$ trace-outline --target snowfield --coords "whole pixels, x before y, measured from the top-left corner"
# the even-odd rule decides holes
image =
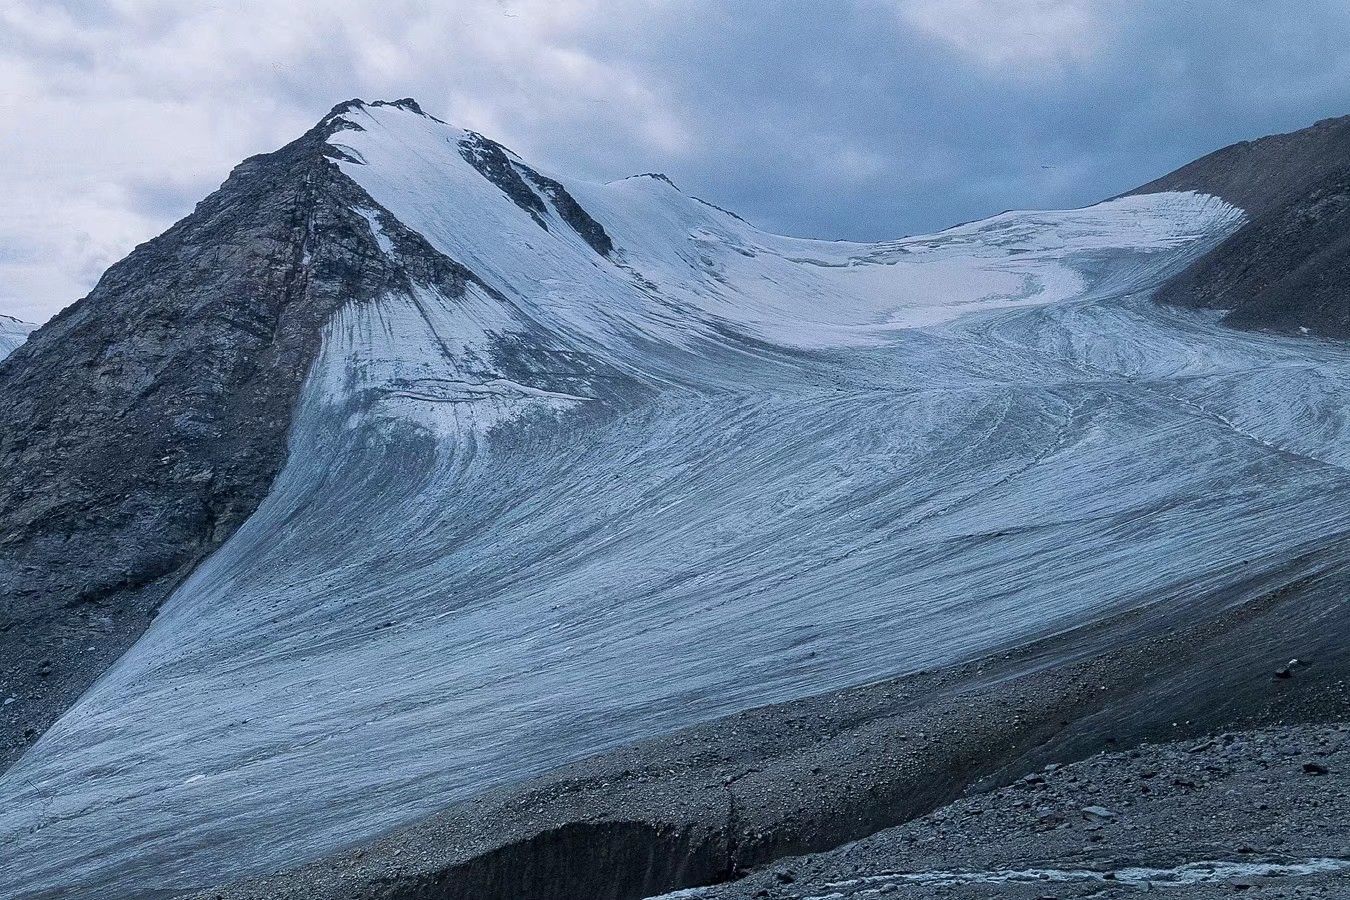
[[[614,242],[605,256],[573,228],[546,190],[532,215],[464,158],[465,133],[405,109],[385,105],[346,112],[341,168],[384,209],[362,211],[378,235],[391,215],[481,279],[455,299],[425,286],[335,316],[297,412],[287,467],[259,511],[177,591],[139,643],[0,780],[0,894],[180,889],[290,865],[414,819],[458,798],[608,748],[738,710],[952,662],[1141,604],[1173,603],[1278,562],[1350,525],[1349,356],[1337,346],[1222,330],[1211,316],[1160,309],[1147,300],[1152,287],[1239,226],[1242,212],[1212,197],[1167,192],[1063,212],[1012,212],[931,235],[869,245],[774,237],[653,177],[564,187]]]
[[[4,359],[26,340],[28,335],[36,326],[6,315],[0,314],[0,359]]]

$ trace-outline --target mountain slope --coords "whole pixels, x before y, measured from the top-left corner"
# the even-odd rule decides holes
[[[1325,120],[1300,131],[1237,144],[1200,159],[1135,192],[1193,190],[1219,196],[1248,212],[1248,225],[1161,288],[1158,299],[1168,303],[1229,311],[1226,320],[1235,326],[1317,334],[1338,338],[1350,337],[1350,229],[1350,117]]]
[[[0,366],[0,560],[0,691],[24,699],[4,717],[4,759],[11,759],[145,629],[159,604],[192,568],[233,533],[265,496],[286,457],[286,438],[301,384],[318,350],[321,328],[338,307],[408,285],[410,272],[451,294],[463,290],[466,275],[395,225],[385,239],[411,247],[398,268],[390,264],[358,209],[376,206],[327,161],[332,114],[312,131],[276,153],[247,160],[187,218],[110,269],[88,297],[59,314]]]
[[[1316,185],[1350,167],[1350,116],[1322,120],[1301,130],[1237,143],[1215,151],[1131,192],[1136,195],[1170,191],[1196,191],[1220,197],[1245,211],[1254,220],[1307,196]]]
[[[1247,215],[1227,201],[1194,191],[1153,192],[1070,211],[1008,213],[933,235],[867,245],[770,236],[652,176],[595,186],[549,175],[484,137],[448,125],[403,102],[341,105],[299,142],[246,164],[188,219],[114,268],[94,291],[0,366],[0,392],[20,397],[0,450],[37,479],[13,477],[12,538],[0,546],[0,570],[17,585],[6,640],[92,635],[74,601],[131,624],[90,645],[110,653],[146,626],[145,612],[172,592],[138,642],[0,779],[0,832],[13,864],[0,872],[0,892],[111,896],[172,891],[292,865],[570,761],[747,709],[967,661],[1082,625],[1229,596],[1243,586],[1312,578],[1306,560],[1350,529],[1345,353],[1336,347],[1216,328],[1211,319],[1153,306],[1153,289],[1242,227]]]

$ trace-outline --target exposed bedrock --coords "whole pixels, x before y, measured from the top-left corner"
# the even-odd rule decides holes
[[[1325,120],[1301,130],[1225,147],[1139,189],[1135,193],[1192,189],[1221,197],[1246,211],[1249,220],[1242,229],[1162,287],[1157,296],[1164,303],[1228,311],[1226,322],[1238,327],[1320,335],[1342,339],[1350,335],[1350,185],[1350,116]]]

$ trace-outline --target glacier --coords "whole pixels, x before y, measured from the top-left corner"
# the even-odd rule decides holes
[[[26,340],[27,336],[35,327],[31,324],[10,316],[0,314],[0,360],[4,359]]]
[[[1121,198],[1076,211],[1011,212],[935,234],[865,245],[772,236],[649,175],[595,185],[538,173],[507,157],[536,200],[514,199],[472,162],[477,136],[397,105],[348,108],[331,140],[340,168],[382,208],[360,210],[378,239],[390,216],[478,276],[458,298],[424,285],[344,308],[331,320],[296,413],[286,467],[257,513],[179,588],[138,643],[0,780],[0,895],[105,895],[185,889],[304,861],[427,814],[454,800],[613,747],[747,708],[964,660],[1144,604],[1177,603],[1282,560],[1350,526],[1349,355],[1336,344],[1225,330],[1214,315],[1154,306],[1153,288],[1240,226],[1244,212],[1212,196],[1173,192]],[[608,235],[608,250],[574,227],[575,216],[552,185],[559,185]]]

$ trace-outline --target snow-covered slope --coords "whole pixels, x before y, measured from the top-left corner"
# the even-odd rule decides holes
[[[28,335],[36,326],[13,317],[0,314],[0,359],[6,357],[25,341]]]
[[[732,215],[688,197],[661,176],[641,176],[603,185],[568,184],[569,193],[605,228],[615,247],[608,259],[591,249],[540,190],[542,214],[531,214],[471,164],[463,149],[479,138],[399,107],[364,108],[344,116],[354,127],[331,138],[353,156],[341,168],[397,217],[508,297],[527,306],[530,317],[574,339],[610,344],[650,338],[680,344],[714,336],[723,324],[784,347],[875,346],[900,328],[940,323],[967,312],[1058,301],[1081,296],[1093,288],[1083,271],[1092,256],[1114,250],[1148,255],[1151,269],[1170,260],[1159,251],[1178,250],[1237,226],[1242,213],[1216,198],[1178,193],[1121,199],[1082,210],[1047,213],[1012,212],[934,235],[879,244],[813,241],[767,235]]]
[[[1155,309],[1146,292],[1240,224],[1241,211],[1198,193],[1159,193],[1063,212],[1012,212],[934,235],[869,245],[770,236],[652,176],[593,186],[545,176],[489,142],[400,105],[349,106],[330,142],[341,169],[381,207],[361,210],[377,239],[399,222],[475,276],[459,298],[417,281],[333,317],[295,417],[288,464],[262,508],[174,594],[143,638],[0,782],[1,894],[60,888],[96,895],[196,885],[295,862],[409,820],[452,800],[596,751],[739,709],[941,664],[1142,603],[1170,603],[1281,560],[1350,525],[1347,416],[1350,357],[1337,347],[1222,331],[1210,318]]]

